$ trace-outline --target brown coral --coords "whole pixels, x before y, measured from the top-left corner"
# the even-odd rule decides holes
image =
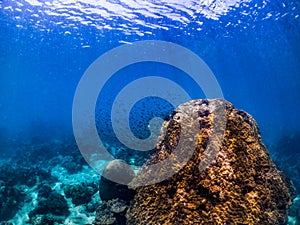
[[[160,137],[156,148],[156,152],[138,176],[130,183],[134,187],[137,181],[145,180],[168,170],[174,172],[170,177],[156,184],[134,188],[137,192],[130,210],[127,214],[127,224],[131,225],[186,224],[228,224],[232,225],[253,224],[273,224],[285,224],[287,217],[286,212],[293,199],[293,186],[275,166],[262,142],[258,128],[253,118],[245,112],[236,109],[227,101],[216,99],[218,100],[196,100],[183,104],[175,110],[169,121],[165,123],[163,130],[164,135]],[[172,154],[180,141],[183,154],[187,153],[183,150],[188,147],[188,143],[181,139],[182,133],[182,123],[192,123],[196,120],[178,120],[184,108],[198,113],[199,128],[196,147],[184,166],[179,156]],[[225,121],[216,120],[217,116],[214,107],[219,105],[225,107]],[[172,164],[168,164],[157,170],[153,171],[149,165],[160,163],[168,158],[172,158]],[[221,142],[219,136],[212,137],[214,130],[222,126],[222,122],[226,125]],[[203,171],[198,167],[206,161],[206,166]],[[207,151],[207,145],[213,146],[215,150]],[[220,145],[214,143],[220,141]],[[208,162],[208,158],[213,160]]]

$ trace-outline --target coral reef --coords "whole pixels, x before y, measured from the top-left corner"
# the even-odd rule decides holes
[[[293,204],[289,210],[288,213],[289,216],[294,218],[295,220],[295,224],[297,224],[295,225],[300,224],[300,196],[296,196],[298,197],[294,200]]]
[[[11,185],[9,186],[23,184],[29,186],[27,187],[32,187],[36,184],[38,179],[43,180],[51,179],[50,178],[51,176],[49,172],[39,168],[35,167],[22,166],[16,165],[5,164],[0,167],[0,180],[4,181],[6,185]]]
[[[92,199],[92,197],[97,191],[97,185],[93,183],[85,184],[87,183],[80,183],[82,184],[71,185],[67,185],[64,189],[65,196],[68,198],[72,198],[72,203],[77,206],[78,205],[85,204],[89,203]]]
[[[30,167],[26,167],[13,164],[9,164],[5,163],[6,164],[0,165],[0,221],[8,220],[13,218],[16,213],[22,206],[26,198],[27,193],[26,192],[24,186],[28,187],[32,187],[40,180],[46,179],[50,179],[51,175],[46,171],[42,169]]]
[[[60,141],[58,140],[53,140],[51,141],[37,144],[33,143],[23,143],[21,147],[15,151],[15,160],[17,164],[23,166],[34,165],[38,168],[46,167],[44,166],[48,165],[53,167],[59,164],[66,168],[69,173],[73,173],[77,172],[81,170],[83,165],[86,165],[86,163],[79,151],[75,143],[69,140]]]
[[[0,187],[0,221],[8,220],[12,218],[18,210],[21,204],[25,198],[25,193],[17,187],[15,186],[7,186],[2,183]]]
[[[82,164],[80,164],[76,162],[76,158],[72,156],[67,156],[62,159],[64,159],[61,163],[62,166],[71,174],[73,174],[81,170],[82,168]]]
[[[50,194],[52,191],[51,187],[49,185],[45,184],[41,186],[38,192],[38,197],[43,198],[48,198]]]
[[[96,225],[107,225],[111,224],[116,225],[124,225],[126,220],[126,219],[125,215],[128,208],[125,201],[118,199],[114,199],[107,201],[103,201],[97,209],[96,211],[96,215],[95,220],[93,224]]]
[[[15,224],[5,221],[4,221],[0,223],[0,225],[13,225]]]
[[[33,225],[55,225],[55,221],[57,225],[57,223],[62,223],[62,220],[56,219],[51,215],[35,215],[30,217],[30,224]]]
[[[135,175],[131,168],[128,165],[121,163],[125,161],[119,160],[112,160],[106,167],[103,172],[103,176],[101,176],[101,178],[99,186],[99,190],[100,198],[103,200],[107,201],[118,198],[128,202],[128,201],[132,200],[135,193],[134,191],[129,189],[126,184],[127,184],[132,180]],[[111,180],[107,179],[107,177],[112,177],[116,179],[114,180],[119,180],[122,184],[115,182]]]
[[[100,200],[98,194],[94,194],[98,191],[98,184],[101,176],[87,166],[78,150],[72,140],[54,140],[42,143],[32,143],[29,139],[28,143],[20,142],[16,150],[11,153],[10,158],[0,159],[0,224],[28,224],[39,225],[62,224],[91,224],[95,216],[94,214]],[[71,199],[65,199],[64,190],[67,186],[74,197]],[[71,203],[72,199],[76,204]],[[77,206],[79,203],[84,205]]]
[[[64,196],[54,191],[52,191],[47,198],[41,198],[37,206],[34,210],[29,213],[29,217],[32,217],[36,215],[43,215],[51,213],[51,214],[61,216],[65,216],[69,215],[69,211],[67,202],[64,197]]]
[[[294,184],[299,195],[300,191],[300,141],[299,143],[300,137],[300,131],[285,131],[275,142],[270,145],[270,150],[272,158],[280,170],[284,171],[285,174],[289,177],[290,177]]]
[[[296,194],[292,184],[275,166],[262,142],[259,130],[254,119],[246,113],[235,109],[230,103],[223,100],[196,100],[180,105],[173,113],[170,119],[163,126],[163,133],[157,144],[155,153],[145,165],[140,173],[130,184],[137,192],[132,205],[126,216],[128,225],[187,224],[228,224],[233,225],[241,224],[278,225],[287,223],[287,210]],[[179,137],[184,135],[181,129],[183,125],[192,127],[192,123],[199,123],[199,129],[197,135],[197,143],[188,162],[181,166],[179,157],[185,157],[186,151],[190,144],[188,140]],[[161,182],[145,186],[135,186],[141,181],[152,178],[167,170],[173,170],[177,172]],[[222,136],[223,140],[219,142],[219,136],[211,139],[211,135],[225,122],[226,128]],[[167,164],[156,170],[151,170],[149,165],[157,164],[168,158],[173,159],[174,164]],[[225,107],[226,121],[218,121],[218,107]],[[197,115],[197,119],[183,120],[179,117],[186,112],[190,114]],[[212,161],[208,161],[204,170],[199,170],[199,166],[203,164],[212,155]],[[180,141],[181,148],[178,155],[173,154]],[[214,155],[206,149],[208,145],[213,146]],[[172,168],[180,168],[176,170]]]

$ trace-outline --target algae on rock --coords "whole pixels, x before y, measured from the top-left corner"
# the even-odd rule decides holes
[[[131,187],[137,191],[130,209],[127,213],[127,225],[190,224],[237,224],[253,224],[268,225],[285,224],[287,220],[287,209],[292,203],[295,193],[293,185],[275,165],[271,159],[267,150],[263,144],[258,127],[254,119],[246,113],[236,109],[227,101],[219,99],[213,100],[194,100],[181,105],[176,109],[170,118],[163,126],[163,133],[156,146],[156,151],[137,176],[131,183]],[[180,141],[183,154],[186,154],[184,150],[189,144],[188,140],[181,140],[183,121],[177,119],[186,109],[198,115],[199,129],[197,133],[197,142],[193,151],[186,164],[182,165],[177,159],[186,155],[172,155]],[[173,158],[173,164],[160,169],[164,171],[169,169],[176,173],[161,182],[144,186],[135,185],[140,182],[159,175],[158,171],[151,170],[151,165],[162,162],[168,158]],[[225,110],[225,125],[222,139],[218,136],[212,137],[213,129],[216,129],[223,124],[212,124],[216,115],[215,106],[222,106]],[[198,169],[206,159],[213,159],[202,169]],[[216,148],[212,151],[206,150],[208,145]],[[185,126],[189,126],[189,120],[184,120]],[[191,124],[196,120],[192,119]]]

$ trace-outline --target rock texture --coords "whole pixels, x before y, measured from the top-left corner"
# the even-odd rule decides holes
[[[246,113],[235,109],[228,101],[216,99],[218,100],[194,100],[179,106],[172,115],[169,121],[164,124],[163,130],[164,135],[160,137],[156,148],[156,152],[144,166],[139,175],[130,184],[137,192],[132,205],[127,214],[127,225],[192,224],[223,224],[237,225],[248,224],[271,225],[285,224],[287,219],[287,209],[291,204],[294,197],[294,188],[290,181],[276,167],[263,143],[256,123],[252,117]],[[185,155],[172,155],[180,141],[183,154],[190,142],[181,139],[183,122],[187,126],[195,122],[195,119],[187,120],[181,120],[182,111],[196,113],[200,125],[197,135],[197,143],[191,156],[184,165],[180,164],[183,160],[177,159]],[[141,181],[146,180],[166,170],[173,170],[177,172],[168,178],[156,184],[138,187],[134,186]],[[163,166],[158,170],[152,171],[150,166],[161,162],[171,157],[174,163]],[[225,121],[216,121],[218,106],[224,107]],[[212,134],[220,127],[225,122],[225,129],[222,134],[222,141],[218,135],[212,138]],[[210,162],[202,163],[209,158]],[[215,149],[207,150],[208,146]]]
[[[72,203],[76,206],[84,204],[88,204],[92,199],[92,197],[97,191],[97,185],[94,183],[86,183],[82,182],[81,184],[67,185],[64,188],[65,197],[68,198],[72,198]]]
[[[118,199],[111,199],[113,200],[106,201],[102,201],[100,205],[98,207],[96,211],[95,221],[92,223],[95,225],[124,225],[126,220],[125,214],[128,207],[125,201]]]
[[[100,181],[99,188],[99,194],[102,201],[108,201],[114,199],[121,199],[128,202],[133,199],[133,197],[135,193],[133,190],[129,189],[128,188],[127,184],[132,180],[135,175],[133,171],[130,167],[129,165],[125,164],[125,162],[121,160],[112,160],[106,167],[103,172],[103,174]],[[107,177],[115,178],[114,179],[119,181],[120,183],[115,182],[106,178]]]

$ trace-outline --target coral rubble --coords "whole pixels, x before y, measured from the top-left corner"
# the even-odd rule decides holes
[[[235,109],[230,103],[223,100],[194,100],[179,106],[173,113],[169,120],[162,126],[164,131],[157,144],[155,153],[145,165],[139,174],[130,184],[137,192],[132,205],[126,216],[128,225],[186,224],[237,224],[253,224],[268,225],[285,224],[287,220],[287,210],[292,203],[295,193],[293,185],[275,165],[271,159],[267,150],[262,142],[258,127],[254,119],[246,113]],[[195,121],[200,124],[197,133],[197,142],[191,156],[183,166],[178,158],[186,156],[181,154],[186,154],[185,150],[191,143],[182,138],[183,134],[182,126],[192,126]],[[177,172],[159,183],[143,186],[136,186],[139,182],[149,179],[166,170],[173,170]],[[214,130],[221,126],[222,121],[226,124],[221,141],[219,136],[212,137]],[[158,170],[152,170],[150,165],[159,164],[168,158],[171,158],[173,163],[164,165]],[[225,112],[225,121],[217,120],[217,107],[223,107]],[[186,112],[197,114],[197,119],[183,120],[179,117]],[[212,159],[203,170],[198,168],[207,158]],[[172,154],[179,144],[180,141],[179,155]],[[213,146],[213,150],[207,151],[207,145]]]

